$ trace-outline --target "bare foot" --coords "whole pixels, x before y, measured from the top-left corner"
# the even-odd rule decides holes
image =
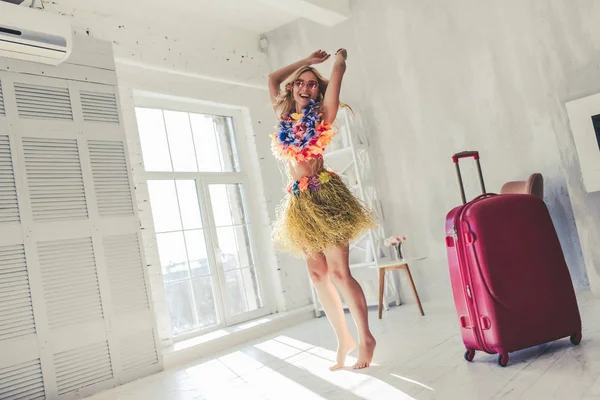
[[[360,369],[364,368],[369,367],[372,361],[374,352],[376,345],[376,341],[374,337],[370,336],[363,342],[359,343],[359,350],[358,359],[352,368],[355,369]]]
[[[330,370],[333,371],[343,368],[345,364],[345,360],[348,354],[356,348],[356,343],[354,339],[350,336],[347,338],[339,341],[337,351],[336,364],[330,367]]]

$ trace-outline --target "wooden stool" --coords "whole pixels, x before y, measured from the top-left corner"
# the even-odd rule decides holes
[[[385,273],[388,271],[398,270],[400,269],[404,270],[411,285],[413,293],[417,302],[421,315],[424,316],[424,312],[413,280],[410,271],[408,263],[406,260],[395,260],[385,264],[375,266],[379,271],[379,302],[378,317],[382,320],[383,302],[385,283]],[[423,259],[424,257],[412,259],[415,260]]]

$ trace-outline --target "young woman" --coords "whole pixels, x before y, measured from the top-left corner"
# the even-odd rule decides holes
[[[331,57],[319,49],[307,57],[269,74],[269,91],[274,110],[279,120],[277,130],[272,136],[272,150],[276,158],[285,162],[290,180],[287,190],[288,194],[277,210],[277,219],[274,225],[274,238],[277,244],[290,252],[305,256],[311,279],[326,314],[336,334],[338,343],[336,364],[330,368],[334,370],[344,367],[346,355],[356,348],[356,343],[349,331],[340,297],[332,282],[336,284],[343,296],[356,323],[359,337],[358,358],[353,369],[368,367],[372,360],[376,342],[369,329],[367,308],[364,294],[358,282],[352,277],[349,267],[349,242],[359,236],[362,232],[375,226],[373,214],[355,198],[337,174],[324,166],[323,153],[335,133],[332,127],[340,105],[339,95],[346,66],[347,53],[345,49],[336,51],[332,72],[329,80],[324,79],[311,65],[322,63]]]

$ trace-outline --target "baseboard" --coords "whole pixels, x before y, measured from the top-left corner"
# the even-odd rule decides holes
[[[164,369],[174,368],[218,353],[222,351],[289,327],[315,318],[314,305],[309,305],[294,310],[270,315],[254,321],[249,321],[239,325],[230,327],[176,343],[162,350]]]

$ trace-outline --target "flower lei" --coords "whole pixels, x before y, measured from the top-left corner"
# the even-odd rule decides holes
[[[289,185],[288,184],[287,191],[288,193],[292,193],[296,195],[300,195],[300,193],[308,191],[314,192],[320,189],[322,184],[324,184],[330,181],[332,176],[338,176],[335,172],[331,171],[321,171],[318,175],[306,176],[300,179]]]
[[[322,158],[325,148],[331,141],[335,134],[331,127],[332,125],[321,122],[321,115],[318,111],[320,106],[311,99],[310,103],[303,109],[302,114],[292,113],[281,121],[276,127],[277,131],[271,135],[272,141],[271,145],[273,154],[281,159],[298,162],[309,160],[315,158]]]

